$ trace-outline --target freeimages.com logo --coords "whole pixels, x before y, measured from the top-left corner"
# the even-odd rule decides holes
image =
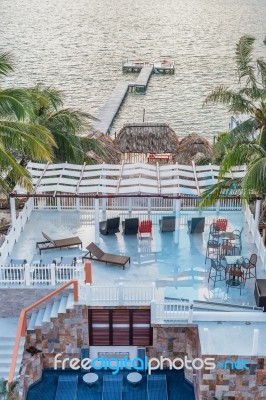
[[[215,358],[195,358],[191,360],[188,357],[171,359],[166,357],[161,356],[160,358],[148,358],[147,356],[143,359],[137,357],[133,359],[130,359],[126,356],[119,359],[115,357],[111,358],[106,358],[103,356],[93,359],[87,358],[80,359],[75,357],[71,358],[62,358],[63,353],[59,353],[55,356],[54,363],[54,370],[69,368],[75,370],[81,369],[89,371],[90,369],[99,370],[112,370],[112,374],[116,374],[121,370],[127,369],[128,370],[145,371],[149,374],[151,374],[153,370],[162,370],[165,368],[179,370],[185,368],[189,370],[199,370],[204,369],[210,371],[218,367],[219,368],[227,369],[227,368],[240,370],[245,369],[249,369],[248,364],[246,360],[238,360],[234,361],[229,359],[224,362],[215,363]]]

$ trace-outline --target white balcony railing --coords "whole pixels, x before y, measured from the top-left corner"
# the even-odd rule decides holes
[[[246,204],[244,210],[245,221],[247,222],[249,231],[252,237],[252,239],[255,244],[257,248],[258,253],[257,253],[260,258],[262,262],[263,267],[266,271],[266,249],[264,244],[264,240],[259,231],[257,227],[255,227],[255,220],[253,215],[248,204]]]
[[[89,306],[103,306],[134,305],[150,305],[151,301],[155,299],[155,285],[154,283],[143,285],[134,285],[126,283],[120,282],[115,285],[101,285],[95,284],[91,285],[89,284],[85,285],[80,283],[79,292],[80,302]]]
[[[34,199],[32,198],[25,203],[24,208],[20,211],[18,216],[14,225],[11,226],[9,231],[8,234],[3,238],[2,236],[1,241],[2,243],[0,247],[0,263],[4,263],[7,258],[10,254],[12,250],[14,245],[18,239],[22,230],[24,229],[26,223],[29,218],[31,213],[34,208]]]
[[[65,283],[73,278],[77,278],[80,282],[84,282],[84,269],[83,265],[79,266],[75,266],[65,265],[57,266],[54,264],[38,266],[32,266],[27,264],[23,266],[11,265],[4,265],[0,266],[0,286],[6,286],[11,287],[17,285],[31,286],[34,285],[49,285],[54,286]]]

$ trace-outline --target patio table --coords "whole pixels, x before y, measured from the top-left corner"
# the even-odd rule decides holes
[[[127,377],[128,383],[129,381],[132,385],[132,386],[136,388],[142,379],[142,375],[140,373],[136,372],[132,372],[128,374]]]
[[[239,256],[226,256],[224,257],[228,266],[236,266],[242,262],[243,258],[241,255],[237,255]]]
[[[236,277],[239,278],[241,277],[243,273],[241,270],[241,266],[240,264],[243,258],[242,256],[225,256],[226,263],[228,267],[231,266],[230,269],[231,274],[233,277],[233,278],[226,281],[226,284],[231,287],[239,286],[241,285],[241,281],[238,279],[236,279]]]
[[[90,372],[90,373],[85,374],[83,377],[83,382],[87,384],[89,388],[92,388],[94,385],[98,380],[98,375],[95,373]]]

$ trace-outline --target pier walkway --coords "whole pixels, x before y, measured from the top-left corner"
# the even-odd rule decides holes
[[[109,98],[101,109],[97,117],[98,120],[93,121],[93,128],[96,130],[106,134],[108,133],[111,125],[127,93],[128,89],[131,84],[128,82],[119,81],[116,85],[114,89]]]
[[[110,133],[110,128],[130,88],[136,91],[136,93],[145,93],[148,83],[152,73],[174,74],[175,70],[175,66],[173,62],[164,60],[160,62],[152,63],[140,61],[129,61],[123,62],[122,67],[123,72],[138,72],[139,74],[135,83],[119,81],[112,92],[109,98],[99,112],[97,120],[93,121],[92,125],[95,130],[106,134]]]
[[[147,65],[142,68],[139,74],[135,84],[135,89],[137,93],[144,93],[148,84],[150,78],[152,73],[153,73],[153,65]]]

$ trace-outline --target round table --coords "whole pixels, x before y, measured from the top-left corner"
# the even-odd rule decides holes
[[[94,385],[98,380],[98,375],[95,373],[92,372],[85,374],[83,377],[84,384],[85,383],[90,387],[88,388],[92,388]]]
[[[133,387],[137,388],[138,386],[138,385],[142,379],[142,375],[140,373],[136,372],[132,372],[128,374],[127,377],[128,382],[130,382],[131,383]]]

